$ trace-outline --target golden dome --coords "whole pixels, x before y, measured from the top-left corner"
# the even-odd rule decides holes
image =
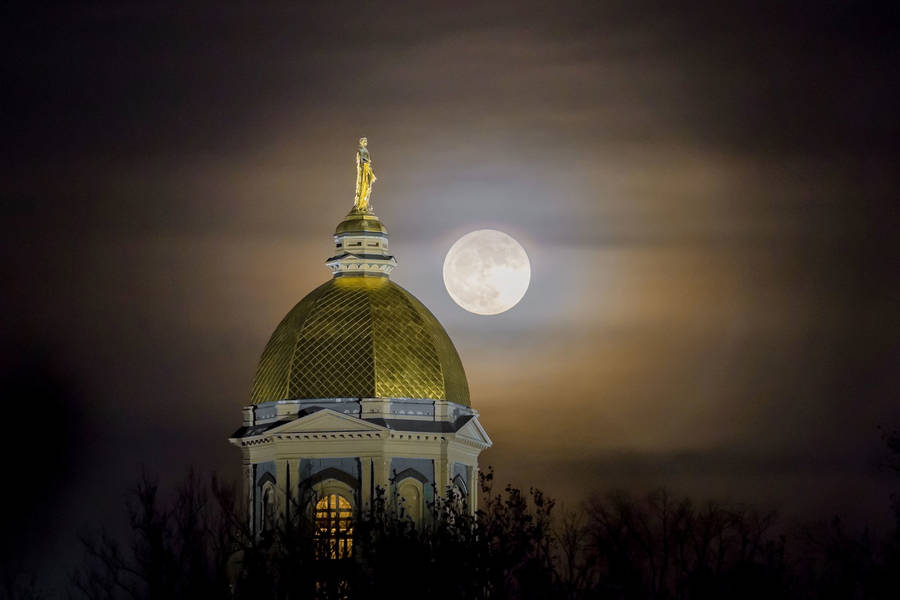
[[[353,209],[338,226],[335,231],[335,235],[340,235],[350,233],[367,233],[386,234],[387,230],[380,221],[377,216],[370,212],[361,212]]]
[[[447,400],[469,407],[469,392],[463,366],[449,336],[428,309],[408,292],[386,277],[341,276],[336,277],[312,291],[291,310],[277,327],[263,352],[251,392],[251,404],[288,399],[345,398],[406,398]]]

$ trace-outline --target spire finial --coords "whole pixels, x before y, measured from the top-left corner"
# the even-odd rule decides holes
[[[356,158],[357,175],[356,184],[356,189],[353,212],[371,213],[370,194],[371,196],[372,186],[376,179],[374,172],[372,168],[371,159],[367,149],[367,137],[360,138]]]

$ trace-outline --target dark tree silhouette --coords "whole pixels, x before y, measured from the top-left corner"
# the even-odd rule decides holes
[[[785,539],[770,535],[776,515],[710,503],[698,508],[687,498],[676,498],[665,490],[658,490],[639,500],[619,492],[604,497],[595,496],[589,501],[587,512],[591,562],[597,570],[598,588],[610,597],[637,598],[785,598],[790,587],[786,576]]]
[[[223,598],[229,595],[228,563],[233,553],[232,527],[234,514],[227,505],[234,494],[213,479],[209,488],[200,485],[192,472],[179,489],[171,506],[161,506],[158,497],[158,485],[144,474],[126,505],[132,538],[126,547],[104,532],[81,538],[86,557],[85,566],[72,576],[72,590],[91,600],[122,598]],[[217,502],[211,502],[211,492]]]
[[[471,515],[462,499],[451,490],[433,503],[423,525],[417,526],[379,489],[372,506],[353,521],[353,551],[350,557],[334,558],[332,540],[317,534],[315,519],[303,502],[294,502],[286,516],[276,517],[265,530],[254,536],[237,504],[234,489],[212,481],[208,489],[199,486],[193,476],[180,488],[172,507],[159,504],[157,484],[145,477],[136,488],[128,508],[132,539],[125,547],[106,534],[83,537],[87,563],[72,576],[75,594],[90,600],[181,598],[320,598],[429,596],[436,598],[543,598],[553,595],[556,578],[553,561],[552,502],[536,489],[527,494],[508,486],[501,493],[494,493],[492,471],[481,477],[482,509]]]
[[[92,600],[167,600],[217,598],[268,600],[390,597],[500,599],[544,598],[641,600],[772,599],[883,599],[900,597],[897,534],[847,533],[840,520],[809,524],[788,535],[778,523],[774,512],[710,502],[700,504],[662,489],[637,498],[621,492],[592,496],[582,509],[555,513],[555,502],[534,488],[526,493],[510,485],[495,491],[493,471],[489,470],[480,478],[481,508],[473,515],[451,490],[430,505],[420,526],[405,516],[402,502],[379,489],[371,506],[351,521],[352,551],[348,557],[336,552],[334,538],[318,533],[309,492],[292,501],[286,516],[275,517],[261,533],[251,532],[234,488],[212,479],[205,485],[191,474],[170,503],[161,503],[157,484],[145,476],[137,486],[128,505],[131,538],[124,544],[103,533],[83,537],[85,563],[73,576],[70,597]],[[19,593],[3,597],[29,597],[27,584]]]

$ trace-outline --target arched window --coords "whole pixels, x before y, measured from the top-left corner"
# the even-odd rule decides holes
[[[267,484],[264,488],[261,505],[261,529],[264,531],[273,529],[275,518],[274,493],[274,488],[271,484]]]
[[[397,487],[397,493],[399,504],[399,508],[404,516],[410,519],[417,524],[421,523],[423,511],[423,487],[421,482],[414,478],[408,477],[399,483]]]
[[[350,556],[352,549],[352,507],[349,501],[343,496],[335,493],[324,495],[315,505],[315,515],[317,534],[324,542],[321,552],[325,558],[344,558]]]
[[[460,509],[463,509],[468,506],[469,495],[466,483],[460,475],[457,475],[453,477],[451,488],[455,499]]]

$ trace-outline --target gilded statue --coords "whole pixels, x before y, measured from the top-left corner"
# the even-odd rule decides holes
[[[356,185],[356,190],[354,204],[354,211],[367,213],[371,211],[370,197],[372,189],[372,185],[376,179],[371,163],[371,159],[367,147],[367,138],[364,137],[359,140],[359,145],[356,157],[357,174]]]

